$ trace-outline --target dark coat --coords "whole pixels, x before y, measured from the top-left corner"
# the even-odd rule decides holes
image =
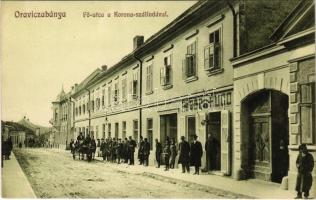
[[[179,144],[179,159],[178,163],[188,163],[190,160],[190,146],[188,142],[186,141],[181,141]]]
[[[142,157],[144,154],[144,146],[145,142],[143,140],[139,142],[138,157],[138,159],[142,159]]]
[[[130,140],[128,144],[129,148],[129,152],[135,152],[136,142],[136,141],[132,139],[133,140]]]
[[[157,142],[156,145],[156,156],[160,156],[162,152],[162,146],[160,142]]]
[[[194,142],[196,143],[192,142],[191,145],[191,153],[190,151],[191,164],[195,166],[201,166],[201,160],[203,153],[203,151],[201,143],[198,141]]]
[[[171,152],[170,156],[173,158],[175,158],[177,155],[177,148],[175,144],[171,144],[170,147]]]
[[[296,186],[296,191],[301,192],[308,192],[310,189],[312,185],[312,177],[311,173],[314,167],[314,161],[313,156],[309,153],[308,153],[304,156],[300,155],[302,154],[300,153],[296,161],[296,165],[298,169],[298,172]]]
[[[144,156],[149,156],[150,154],[150,144],[147,140],[147,142],[144,142],[143,151]]]

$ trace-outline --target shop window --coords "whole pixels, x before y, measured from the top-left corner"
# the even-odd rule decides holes
[[[209,45],[204,48],[204,68],[209,71],[219,69],[221,68],[221,49],[220,34],[220,30],[217,30],[209,34]]]
[[[125,139],[126,137],[126,121],[123,121],[122,124],[122,139]]]
[[[133,120],[133,136],[134,140],[138,143],[138,120]]]
[[[196,120],[195,116],[188,116],[187,119],[187,131],[186,131],[188,135],[187,136],[189,142],[192,142],[193,141],[193,137],[196,133]]]
[[[105,124],[102,124],[102,138],[105,138]]]
[[[172,76],[171,78],[172,70],[172,55],[167,55],[169,56],[164,57],[164,65],[161,69],[160,75],[161,81],[161,85],[163,86],[167,85],[171,85],[172,83]]]
[[[111,123],[108,123],[108,137],[111,137]]]
[[[146,67],[146,93],[149,93],[153,91],[153,65],[150,65]]]
[[[300,115],[301,133],[302,143],[309,144],[314,144],[315,142],[315,90],[315,82],[310,82],[312,83],[302,84],[300,86],[300,94],[301,98],[300,111]]]
[[[150,150],[154,149],[153,148],[153,120],[151,119],[147,119],[147,134],[148,140],[150,144]]]
[[[196,49],[197,43],[196,41],[191,44],[187,46],[187,52],[185,56],[185,59],[183,64],[183,68],[184,78],[186,79],[197,76],[196,75],[197,70],[196,61]]]

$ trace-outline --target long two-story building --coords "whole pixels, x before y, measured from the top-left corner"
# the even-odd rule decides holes
[[[296,57],[311,58],[314,53],[303,41],[301,47],[311,52],[300,56],[289,56],[302,52],[295,50],[297,44],[301,45],[301,37],[293,34],[296,39],[292,40],[289,33],[298,19],[298,27],[311,29],[303,32],[303,38],[313,30],[307,21],[300,21],[301,16],[313,16],[309,6],[314,6],[311,0],[302,2],[298,0],[286,1],[282,0],[268,1],[226,1],[199,1],[162,29],[146,40],[141,36],[136,36],[133,41],[134,49],[113,66],[104,68],[98,73],[72,92],[70,96],[74,104],[73,126],[74,130],[74,137],[81,132],[92,135],[97,139],[110,137],[123,138],[130,136],[137,140],[142,136],[149,139],[151,150],[155,151],[154,139],[156,138],[163,143],[167,137],[172,138],[179,142],[181,136],[185,136],[190,143],[194,134],[204,144],[209,134],[213,135],[218,142],[217,153],[211,156],[216,157],[216,168],[212,173],[223,176],[230,176],[237,179],[255,178],[279,183],[286,178],[291,186],[295,178],[295,158],[297,154],[297,145],[308,141],[299,139],[298,135],[303,132],[311,134],[307,137],[315,138],[315,132],[310,132],[312,125],[306,124],[307,115],[300,115],[301,111],[310,108],[304,105],[315,105],[313,93],[305,94],[306,98],[297,106],[300,90],[296,77],[302,77],[308,86],[314,79],[313,73],[305,79],[298,70]],[[284,147],[291,149],[289,163],[290,168],[277,166],[277,161],[283,157],[276,148],[283,142]],[[151,153],[150,164],[155,164],[154,153]],[[205,152],[202,161],[202,167],[205,167]],[[314,120],[314,108],[309,116]],[[312,91],[307,87],[302,86],[304,91]],[[314,40],[306,40],[312,45]],[[291,126],[287,128],[289,117]],[[310,145],[311,150],[316,145]]]

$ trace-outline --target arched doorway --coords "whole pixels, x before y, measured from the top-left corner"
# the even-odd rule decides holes
[[[262,90],[248,96],[242,103],[241,112],[242,141],[243,145],[243,165],[248,178],[255,178],[280,183],[283,177],[287,175],[289,164],[289,159],[287,145],[288,147],[289,137],[288,108],[289,104],[287,95],[275,90]]]

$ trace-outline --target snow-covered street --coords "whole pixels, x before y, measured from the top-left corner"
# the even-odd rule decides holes
[[[80,160],[73,160],[70,153],[65,151],[52,149],[16,149],[15,154],[22,168],[26,174],[37,196],[43,198],[239,198],[244,197],[226,192],[221,192],[215,189],[203,187],[197,184],[184,182],[146,173],[141,170],[131,170],[131,168],[138,169],[144,168],[141,166],[134,166],[120,165],[95,161],[89,162]]]

